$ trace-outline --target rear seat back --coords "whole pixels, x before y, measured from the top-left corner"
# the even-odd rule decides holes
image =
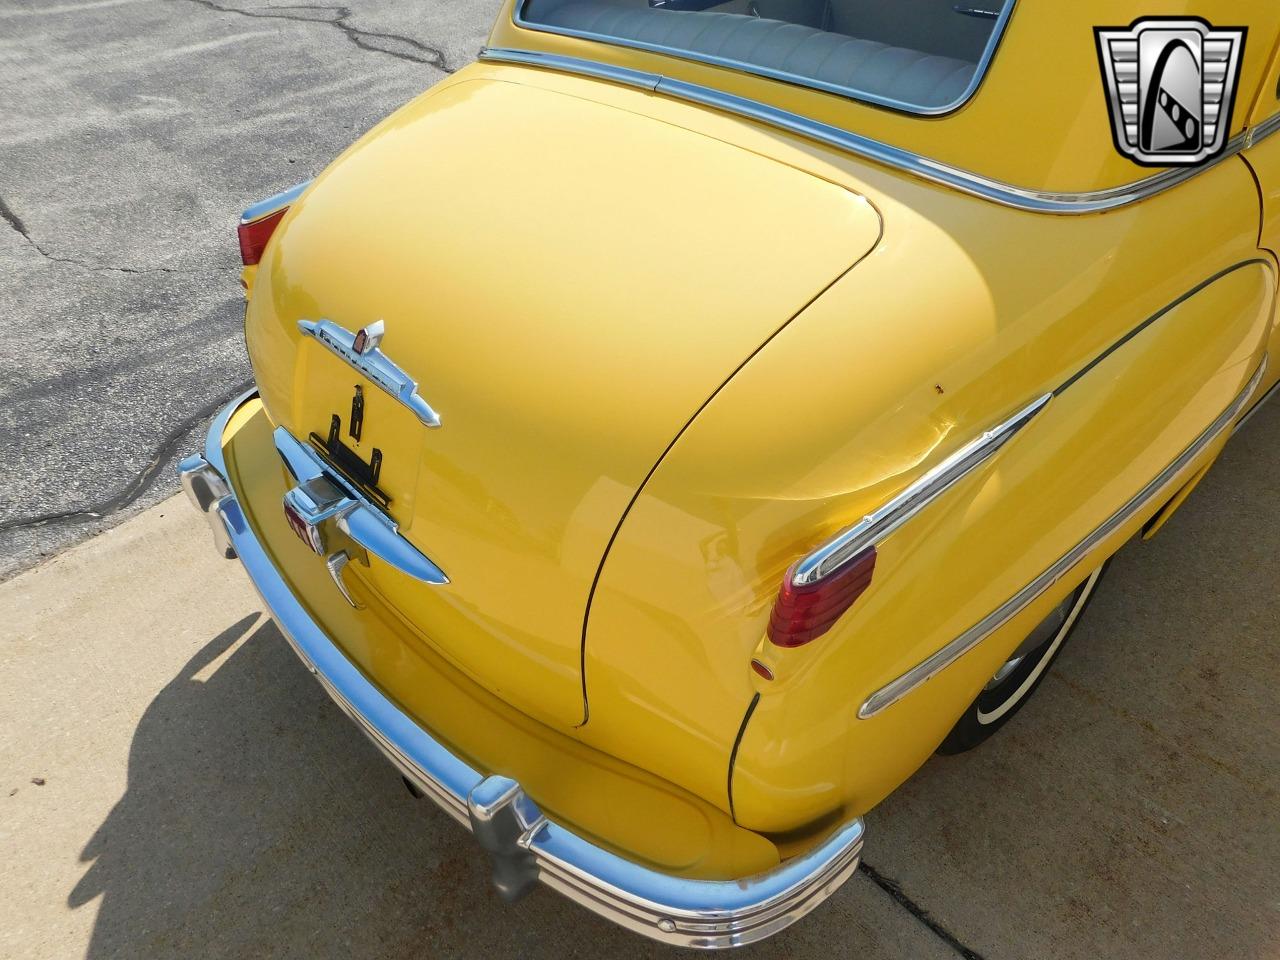
[[[995,10],[1001,7],[999,0],[958,3],[953,0],[826,0],[831,15],[825,29],[936,55],[975,62],[981,59],[994,24],[991,19],[959,13],[957,8],[980,8]]]
[[[941,108],[960,100],[972,80],[982,46],[971,59],[900,46],[854,32],[874,28],[882,34],[895,26],[897,14],[886,15],[885,8],[904,11],[919,6],[937,7],[939,0],[895,0],[889,4],[872,0],[740,0],[702,11],[652,8],[643,0],[531,0],[524,14],[531,22],[669,49],[734,66],[739,64],[784,79],[798,79],[900,102],[913,107]],[[936,47],[945,41],[944,31],[916,29],[917,40]],[[971,19],[948,9],[943,12],[968,30]],[[953,46],[968,50],[972,47],[959,32]],[[936,21],[941,13],[933,8],[922,19]],[[909,25],[896,27],[898,36],[910,33]],[[987,21],[982,41],[991,30]],[[720,12],[737,8],[748,12]]]

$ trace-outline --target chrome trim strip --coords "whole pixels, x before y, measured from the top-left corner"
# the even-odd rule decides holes
[[[285,497],[304,520],[314,527],[331,520],[339,529],[370,554],[410,577],[435,586],[448,585],[449,579],[440,568],[400,534],[397,523],[368,501],[355,486],[329,467],[310,446],[296,439],[284,427],[276,427],[273,436],[275,446],[290,473],[299,485],[286,493]],[[342,499],[316,507],[305,494],[305,485],[320,477],[339,488]]]
[[[273,196],[257,202],[251,205],[243,211],[240,221],[241,225],[249,224],[272,214],[283,208],[290,206],[311,184],[313,180],[307,180]]]
[[[1104,212],[1150,198],[1243,151],[1248,132],[1233,136],[1220,156],[1196,167],[1173,168],[1125,185],[1090,192],[1056,192],[1027,189],[982,176],[852,132],[755,101],[683,81],[586,60],[533,51],[504,48],[484,48],[480,55],[482,59],[567,72],[635,87],[750,119],[839,149],[923,179],[1006,207],[1043,214],[1074,215]]]
[[[1280,393],[1280,381],[1277,381],[1263,394],[1233,426],[1232,431],[1233,436],[1241,430],[1258,412],[1267,403]]]
[[[265,605],[296,653],[333,699],[401,773],[458,822],[470,828],[495,862],[495,880],[504,896],[516,897],[537,879],[590,910],[647,937],[675,945],[705,948],[738,946],[763,939],[793,923],[831,895],[856,870],[865,834],[861,818],[850,820],[812,850],[764,873],[729,881],[690,880],[665,874],[623,859],[545,817],[516,781],[478,771],[459,759],[383,694],[322,630],[289,587],[252,530],[233,490],[208,512],[209,520],[223,528]],[[220,450],[222,433],[216,422],[206,446]],[[224,426],[242,397],[218,419]],[[215,469],[207,460],[200,469]]]
[[[314,320],[298,320],[298,328],[304,336],[311,337],[350,366],[365,376],[376,386],[405,406],[428,428],[441,427],[441,418],[418,393],[418,383],[393,361],[377,346],[360,353],[354,347],[357,334],[328,319]]]
[[[524,49],[491,47],[485,46],[478,55],[481,60],[509,63],[577,74],[654,92],[663,79],[662,75],[580,58]]]
[[[1272,268],[1272,261],[1261,256],[1237,262],[1216,272],[1162,307],[1154,313],[1138,324],[1079,369],[1053,391],[1055,396],[1063,393],[1112,355],[1148,328],[1179,306],[1219,280],[1241,269],[1255,265],[1263,265],[1270,272]]]
[[[1016,0],[997,0],[1003,5],[982,54],[974,66],[974,73],[965,89],[954,102],[936,107],[926,107],[780,70],[776,70],[733,58],[701,54],[689,50],[583,30],[555,26],[527,20],[522,11],[529,0],[518,0],[513,6],[512,20],[516,27],[536,32],[588,40],[612,46],[636,49],[712,66],[726,68],[815,90],[917,116],[940,117],[954,112],[964,106],[976,93],[986,76],[1016,4]]]
[[[862,720],[875,716],[950,665],[1028,606],[1152,500],[1160,496],[1189,464],[1226,430],[1245,407],[1262,380],[1267,364],[1265,356],[1257,370],[1231,404],[1175,460],[1097,528],[1051,566],[998,608],[924,661],[872,694],[859,709],[858,715]]]
[[[1053,397],[1053,393],[1047,393],[956,451],[929,470],[892,499],[803,558],[796,566],[792,581],[795,586],[810,585],[835,573],[846,563],[871,546],[875,546],[960,480],[989,459],[1042,411]]]
[[[1246,132],[1246,148],[1256,145],[1280,129],[1280,113],[1276,113]]]

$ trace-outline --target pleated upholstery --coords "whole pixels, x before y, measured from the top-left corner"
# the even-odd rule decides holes
[[[975,72],[975,62],[931,54],[767,18],[728,13],[676,11],[587,0],[567,0],[561,3],[531,3],[530,19],[547,25],[666,48],[714,60],[738,62],[753,67],[928,108],[946,106],[962,98]]]

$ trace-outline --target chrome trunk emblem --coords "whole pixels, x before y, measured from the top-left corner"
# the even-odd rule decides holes
[[[326,318],[317,321],[301,320],[297,324],[303,336],[311,337],[413,412],[424,425],[430,428],[441,427],[441,418],[417,392],[417,382],[385,354],[379,346],[386,328],[384,322],[380,320],[354,333]]]
[[[1114,143],[1118,151],[1142,166],[1192,166],[1216,157],[1225,149],[1246,33],[1245,27],[1215,28],[1201,19],[1152,17],[1137,20],[1127,28],[1094,28],[1108,99]]]

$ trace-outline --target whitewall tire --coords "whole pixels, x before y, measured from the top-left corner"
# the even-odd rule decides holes
[[[1028,636],[990,680],[961,717],[937,751],[943,754],[953,754],[974,748],[987,739],[1016,713],[1031,696],[1077,624],[1106,569],[1105,563],[1075,588]]]

